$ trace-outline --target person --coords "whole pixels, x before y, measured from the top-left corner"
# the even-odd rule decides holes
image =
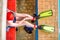
[[[8,12],[7,15],[7,27],[8,25],[7,30],[8,31],[10,27],[18,27],[25,26],[34,28],[34,24],[28,22],[27,20],[32,20],[33,18],[31,15],[23,13],[17,13],[12,11],[8,9],[7,12]],[[16,19],[15,21],[17,21],[15,23],[13,22],[14,18],[15,15]],[[35,27],[37,27],[36,25]]]
[[[7,19],[6,17],[7,21],[6,34],[6,40],[15,40],[16,32],[16,27],[20,27],[23,26],[25,31],[28,33],[31,33],[33,28],[34,28],[34,24],[28,22],[27,20],[32,20],[33,18],[31,15],[23,13],[17,13],[8,9],[7,12],[7,17],[6,15]],[[28,29],[30,30],[25,30]],[[26,27],[27,27],[27,28],[26,29]]]

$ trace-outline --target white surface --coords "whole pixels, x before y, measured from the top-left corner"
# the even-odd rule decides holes
[[[7,4],[7,0],[2,0],[3,2],[3,6],[2,11],[3,9],[2,14],[2,39],[0,40],[6,40],[6,12]]]
[[[0,40],[1,40],[1,27],[2,29],[1,24],[1,20],[2,8],[1,0],[0,1]]]

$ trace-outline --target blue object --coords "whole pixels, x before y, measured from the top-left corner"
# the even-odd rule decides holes
[[[58,23],[59,31],[58,36],[58,40],[60,40],[60,0],[58,0]]]
[[[26,27],[27,30],[32,31],[34,29],[31,27]]]
[[[8,32],[11,26],[7,26],[6,29],[7,33]]]
[[[36,16],[38,16],[38,0],[36,0]],[[35,32],[35,40],[38,40],[38,28],[37,28]],[[36,19],[36,25],[38,26],[38,19]]]
[[[27,33],[31,34],[33,30],[33,29],[34,28],[25,26],[24,29]]]
[[[14,13],[11,13],[15,16],[14,17],[13,23],[17,22],[16,21],[16,17]]]

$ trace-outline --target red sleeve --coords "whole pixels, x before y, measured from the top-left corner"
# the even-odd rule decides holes
[[[8,12],[7,15],[7,20],[14,20],[14,14],[13,16],[12,12]]]

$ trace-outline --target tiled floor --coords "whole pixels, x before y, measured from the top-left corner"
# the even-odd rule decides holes
[[[35,0],[17,0],[17,12],[20,13],[29,13],[27,14],[33,15],[34,12],[35,14]],[[17,39],[18,40],[35,40],[35,37],[34,39],[35,36],[35,32],[34,34],[35,31],[32,32],[34,33],[30,34],[26,33],[26,30],[25,32],[24,27],[19,27],[17,33],[16,32],[17,36],[16,35]]]
[[[58,4],[57,0],[38,0],[38,13],[39,13],[46,10],[52,9],[53,13],[53,16],[45,18],[40,19],[38,24],[41,25],[42,24],[51,25],[55,27],[55,32],[53,33],[47,33],[40,30],[38,30],[39,32],[39,40],[58,40],[58,19],[57,21],[58,17],[58,6],[57,2]]]
[[[58,20],[57,22],[58,16],[58,7],[57,2],[58,4],[57,0],[38,0],[38,13],[42,12],[43,11],[51,9],[53,12],[53,16],[40,19],[39,21],[38,19],[38,23],[39,25],[43,24],[50,25],[55,27],[55,32],[54,33],[50,33],[44,32],[40,30],[38,30],[39,34],[37,35],[39,35],[38,39],[41,40],[58,40]],[[17,3],[17,12],[22,13],[28,13],[32,15],[32,13],[35,13],[35,7],[34,9],[35,5],[34,2],[35,4],[35,0],[18,0]],[[22,27],[18,29],[20,30],[18,31],[17,32],[17,40],[30,40],[34,40],[34,36],[33,34],[35,33],[31,34],[27,34],[23,29],[23,27]],[[33,39],[32,39],[32,38],[33,38]]]

